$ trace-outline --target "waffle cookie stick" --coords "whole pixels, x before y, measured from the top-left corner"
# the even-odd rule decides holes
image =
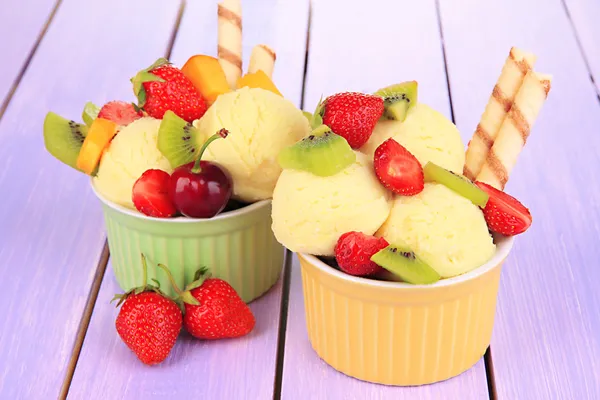
[[[261,44],[254,47],[251,54],[248,70],[248,73],[254,73],[261,69],[269,78],[273,78],[272,77],[274,66],[276,59],[276,55],[275,51],[266,45]]]
[[[497,82],[490,97],[487,105],[466,152],[466,159],[463,174],[472,180],[478,175],[485,161],[489,151],[492,147],[502,124],[513,103],[513,102],[527,72],[531,70],[536,60],[536,56],[513,47],[510,51]]]
[[[477,176],[477,180],[488,184],[498,189],[503,190],[519,154],[524,146],[537,117],[546,99],[551,86],[552,76],[529,71],[525,77],[512,106],[500,128],[496,139],[486,158],[481,171]]]
[[[240,0],[226,0],[218,4],[218,55],[219,61],[225,73],[228,83],[231,88],[235,88],[237,81],[242,76],[242,16]]]

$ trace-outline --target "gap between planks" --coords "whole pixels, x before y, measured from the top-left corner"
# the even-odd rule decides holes
[[[273,399],[277,400],[281,399],[285,352],[286,335],[288,314],[291,279],[294,253],[286,249],[286,257],[284,267],[284,273],[280,311],[278,338],[278,342],[276,358],[276,369],[275,373]],[[303,110],[305,105],[304,103],[310,44],[310,37],[312,17],[312,0],[309,3],[307,29],[305,47],[305,55],[300,102],[300,109]]]
[[[62,400],[66,399],[72,380],[90,322],[110,256],[108,245],[106,240],[99,260],[94,278],[80,322],[60,393],[58,398]],[[165,57],[169,59],[175,42],[186,5],[186,0],[181,0],[172,31],[165,53]],[[34,47],[34,50],[26,62],[24,69],[17,80],[19,81],[33,55],[33,53],[41,40],[41,37]],[[44,30],[44,34],[47,29],[50,22],[62,0],[58,0],[57,6],[53,11]],[[0,109],[0,117],[1,119],[4,108]],[[9,99],[12,95],[12,90],[7,98]]]
[[[1,120],[9,104],[32,60],[40,44],[48,30],[63,0],[57,0],[54,6],[42,28],[39,34],[16,77],[15,78],[4,100],[0,105],[0,120]]]
[[[445,74],[447,85],[447,89],[449,98],[451,118],[453,123],[456,123],[455,118],[453,105],[451,85],[449,75],[443,28],[443,24],[441,16],[440,5],[439,0],[435,0],[435,6],[440,38]],[[497,396],[495,378],[493,368],[492,353],[489,345],[484,355],[484,365],[486,373],[486,382],[488,390],[489,399],[493,400],[497,400]]]

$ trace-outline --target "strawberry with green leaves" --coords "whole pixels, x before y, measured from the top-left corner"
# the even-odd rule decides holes
[[[151,365],[162,362],[170,353],[181,330],[182,324],[182,313],[177,303],[162,293],[156,280],[156,286],[147,284],[147,268],[145,256],[142,254],[143,278],[143,286],[135,288],[124,294],[115,296],[113,300],[119,299],[117,306],[122,305],[116,320],[116,328],[119,335],[124,342],[144,364]]]
[[[169,109],[186,121],[191,122],[203,116],[207,109],[207,104],[201,95],[189,79],[177,68],[173,66],[165,58],[161,58],[149,67],[141,71],[132,79],[134,93],[138,100],[137,108],[144,110],[150,116],[157,119],[162,119],[165,112]]]
[[[186,330],[194,337],[204,339],[236,338],[249,334],[255,326],[255,318],[247,304],[242,300],[229,283],[221,279],[211,278],[206,269],[202,268],[196,272],[194,281],[187,286],[184,292],[180,290],[170,276],[173,287],[178,294],[178,299],[183,303],[185,310],[183,324]],[[161,266],[164,270],[166,267]]]

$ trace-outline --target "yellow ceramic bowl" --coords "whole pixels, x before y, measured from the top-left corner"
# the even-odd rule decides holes
[[[335,369],[358,379],[381,384],[404,386],[433,383],[454,377],[469,369],[483,356],[491,339],[501,267],[513,245],[513,238],[498,237],[496,254],[488,263],[464,275],[440,281],[432,285],[412,285],[404,283],[380,281],[350,276],[325,264],[316,257],[305,254],[298,254],[301,266],[307,326],[310,342],[319,356]]]

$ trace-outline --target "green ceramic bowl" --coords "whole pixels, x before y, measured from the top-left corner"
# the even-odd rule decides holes
[[[112,269],[121,288],[125,291],[142,284],[141,253],[146,256],[148,263],[148,278],[157,279],[162,290],[173,296],[173,290],[164,271],[157,267],[157,262],[168,266],[178,286],[182,288],[193,280],[195,271],[201,267],[207,267],[213,276],[228,281],[245,302],[250,302],[265,293],[277,282],[283,266],[284,249],[276,240],[271,229],[271,200],[264,200],[237,210],[222,213],[210,219],[194,219],[182,217],[168,219],[152,218],[109,201],[97,191],[92,183],[93,190],[102,203],[111,258]]]

